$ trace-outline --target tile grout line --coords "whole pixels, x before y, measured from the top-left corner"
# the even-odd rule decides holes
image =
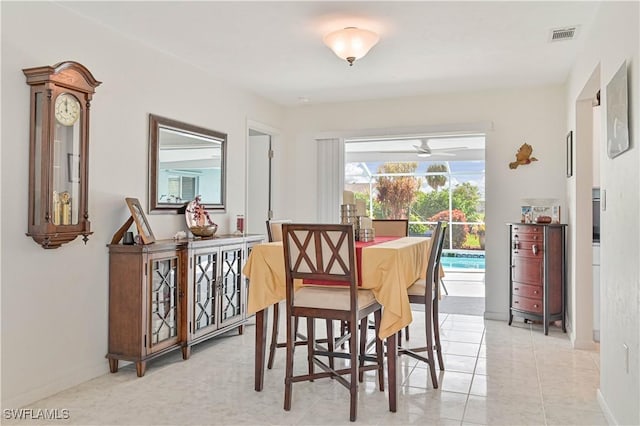
[[[534,363],[536,371],[536,375],[538,382],[538,389],[542,408],[542,412],[544,419],[544,425],[548,426],[548,422],[546,412],[541,380],[541,375],[540,371],[538,367],[538,361],[537,356],[536,345],[533,333],[534,333],[532,324],[529,324],[529,328],[531,341],[533,349],[533,353]]]
[[[461,426],[464,421],[466,414],[469,399],[471,390],[476,376],[476,371],[478,363],[479,357],[480,352],[485,338],[486,332],[486,327],[483,327],[482,336],[478,349],[478,351],[475,358],[476,358],[472,375],[472,379],[466,396],[461,423]]]

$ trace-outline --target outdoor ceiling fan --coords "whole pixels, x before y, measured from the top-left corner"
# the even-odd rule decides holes
[[[453,156],[457,155],[453,152],[468,149],[465,147],[437,148],[431,148],[428,143],[430,141],[427,139],[421,139],[420,145],[412,145],[417,151],[417,155],[421,157],[428,157],[432,155],[449,156]]]

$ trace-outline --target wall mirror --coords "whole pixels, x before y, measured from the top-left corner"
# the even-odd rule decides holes
[[[225,210],[225,166],[227,134],[222,133],[150,114],[149,119],[150,133],[149,170],[149,208],[151,213],[182,213],[187,203],[200,194],[202,204],[209,210]]]

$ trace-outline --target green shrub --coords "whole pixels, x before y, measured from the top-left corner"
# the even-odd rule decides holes
[[[455,224],[449,226],[445,237],[444,248],[449,248],[449,236],[450,238],[449,227],[453,230],[453,242],[452,249],[461,249],[463,246],[469,233],[469,228],[467,224],[463,225]],[[449,222],[449,210],[444,210],[427,219],[430,221],[445,221]],[[466,222],[467,218],[461,210],[453,209],[451,220],[454,222]]]

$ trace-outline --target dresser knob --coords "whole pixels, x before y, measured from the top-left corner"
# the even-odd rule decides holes
[[[534,308],[538,308],[540,306],[538,304],[534,304],[533,306]]]
[[[538,294],[539,293],[536,289],[535,291],[534,289],[533,294]]]

